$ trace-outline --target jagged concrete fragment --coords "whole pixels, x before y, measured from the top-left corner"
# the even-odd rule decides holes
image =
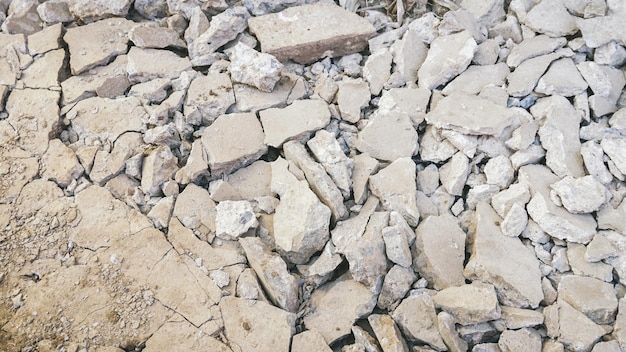
[[[209,127],[207,127],[202,135],[202,144],[206,153],[211,172],[214,175],[231,172],[249,164],[257,159],[267,151],[267,147],[263,142],[265,136],[261,124],[254,114],[250,113],[237,113],[219,116]]]
[[[354,161],[354,165],[352,175],[353,193],[354,199],[357,204],[362,204],[366,201],[368,194],[368,189],[367,185],[370,175],[378,171],[379,162],[366,153],[362,153],[354,156],[352,159]]]
[[[512,352],[517,351],[537,351],[542,350],[542,337],[535,329],[527,328],[523,328],[518,330],[505,330],[500,336],[498,343],[499,349],[502,351],[508,351]]]
[[[62,49],[57,49],[44,54],[42,56],[36,57],[33,63],[29,67],[22,71],[20,78],[25,87],[32,88],[37,88],[58,90],[59,86],[58,80],[65,58],[65,51]]]
[[[400,331],[394,321],[389,315],[383,314],[373,314],[368,317],[368,321],[381,346],[382,351],[409,352],[408,347]]]
[[[250,30],[260,41],[262,51],[276,56],[280,61],[293,60],[299,63],[306,64],[328,55],[332,57],[336,57],[361,51],[368,46],[366,40],[375,33],[375,28],[366,20],[333,4],[323,3],[315,3],[307,5],[292,7],[275,14],[270,14],[249,19],[248,23]],[[288,37],[284,33],[289,33]]]
[[[70,56],[70,63],[72,74],[78,74],[98,65],[105,64],[111,59],[116,56],[127,52],[128,33],[135,24],[131,21],[121,18],[113,18],[100,21],[83,26],[68,29],[63,38],[68,45]],[[99,40],[93,38],[95,38],[102,38]]]
[[[170,28],[151,26],[144,26],[140,25],[133,28],[129,33],[129,38],[137,47],[144,48],[152,48],[161,49],[169,47],[178,48],[186,48],[186,44],[179,36],[177,32]]]
[[[75,132],[79,135],[79,139],[98,139],[105,141],[114,142],[122,133],[131,131],[138,132],[145,130],[145,126],[143,122],[147,115],[140,102],[137,98],[133,97],[112,100],[98,97],[94,97],[81,101],[74,106],[67,115],[71,121],[71,125]]]
[[[618,307],[618,301],[613,289],[613,285],[594,278],[575,275],[568,275],[561,278],[558,285],[558,297],[569,304],[574,308],[585,314],[589,318],[598,324],[611,324],[614,320],[615,314]]]
[[[255,216],[251,203],[247,201],[222,201],[217,205],[216,224],[216,237],[228,240],[234,239],[244,234],[250,229],[258,227],[258,222]]]
[[[453,351],[464,352],[468,351],[468,345],[459,335],[456,329],[455,322],[455,318],[447,312],[443,311],[437,314],[437,326],[442,339],[447,347],[449,351]]]
[[[567,244],[567,261],[571,268],[572,272],[577,275],[592,277],[607,282],[613,281],[613,266],[610,265],[603,262],[589,262],[585,259],[586,247],[581,244],[571,242]],[[620,267],[617,264],[616,269]]]
[[[542,1],[531,8],[526,17],[522,22],[535,31],[541,33],[554,37],[565,37],[563,36],[574,34],[578,29],[576,18],[569,13],[562,1]]]
[[[310,330],[314,330],[320,333],[329,344],[350,333],[352,326],[356,320],[370,314],[374,308],[376,303],[376,296],[368,289],[363,285],[350,279],[344,275],[337,280],[327,284],[315,290],[310,297],[311,311],[303,319],[305,327]]]
[[[463,32],[438,37],[432,42],[426,58],[418,72],[418,83],[419,87],[432,90],[448,82],[457,75],[465,70],[472,60],[477,44],[468,31],[461,31]]]
[[[298,307],[298,286],[296,278],[287,270],[286,264],[280,256],[271,252],[263,242],[257,237],[245,237],[238,240],[244,250],[249,263],[252,268],[256,273],[260,281],[267,293],[271,301],[279,307],[289,312],[295,312]]]
[[[457,152],[448,162],[439,168],[439,177],[443,186],[449,194],[459,196],[462,194],[470,170],[469,165],[469,159],[461,152]]]
[[[101,150],[97,151],[93,160],[93,164],[89,172],[89,176],[91,180],[101,185],[113,177],[119,174],[123,171],[127,174],[131,173],[128,164],[131,158],[137,158],[141,161],[143,149],[141,136],[140,133],[128,132],[117,138],[110,153],[105,150]],[[137,176],[141,177],[141,168],[137,167],[136,172]]]
[[[127,70],[129,80],[133,83],[139,83],[148,81],[158,78],[177,79],[182,72],[191,69],[191,61],[186,57],[180,57],[171,51],[156,49],[132,47],[127,54],[128,60]]]
[[[581,145],[581,153],[585,168],[591,176],[592,176],[598,181],[603,184],[609,184],[613,179],[613,175],[609,171],[604,162],[604,152],[598,142],[594,141],[587,141]]]
[[[343,252],[349,264],[350,272],[354,280],[361,283],[367,287],[373,292],[380,292],[384,276],[387,271],[387,259],[385,255],[385,243],[382,234],[382,230],[387,226],[389,216],[387,212],[374,212],[370,217],[369,221],[362,236],[355,239],[349,247],[343,250]]]
[[[394,161],[400,158],[412,157],[418,151],[417,133],[414,128],[410,119],[407,114],[390,112],[388,113],[379,113],[372,117],[368,123],[358,135],[356,143],[356,148],[360,151],[380,160],[389,161]]]
[[[290,261],[297,264],[302,264],[308,261],[313,254],[323,248],[329,237],[329,228],[331,212],[329,208],[323,204],[311,190],[305,181],[298,181],[287,169],[287,160],[279,159],[272,163],[272,178],[271,185],[272,191],[278,193],[281,200],[275,212],[274,219],[274,238],[279,251]]]
[[[432,284],[432,287],[438,290],[453,286],[461,286],[465,281],[463,275],[463,264],[465,257],[465,234],[458,225],[456,219],[449,214],[438,216],[430,216],[420,223],[416,230],[416,240],[414,248],[414,266],[417,271]]]
[[[579,94],[585,91],[588,87],[587,83],[580,74],[571,58],[562,58],[552,63],[547,71],[538,81],[535,92],[547,95],[556,95],[568,97]]]
[[[361,110],[369,105],[371,95],[368,83],[361,79],[344,79],[337,83],[337,103],[342,119],[351,123],[355,123],[361,119]]]
[[[144,193],[150,195],[158,195],[162,193],[161,186],[164,182],[170,179],[178,169],[177,165],[178,161],[176,157],[167,146],[160,146],[151,151],[146,157],[145,155],[142,165],[142,169],[141,186]]]
[[[538,81],[552,62],[562,57],[562,55],[558,53],[551,53],[549,54],[543,55],[526,60],[519,65],[507,78],[508,83],[507,88],[507,92],[514,97],[521,97],[526,96],[533,91]]]
[[[331,233],[332,241],[339,252],[343,252],[349,249],[350,246],[363,235],[371,215],[373,214],[379,203],[377,197],[370,197],[362,207],[359,213],[355,216],[343,221],[339,221],[333,229]]]
[[[488,100],[463,93],[455,93],[443,98],[437,103],[436,107],[426,114],[426,121],[436,127],[450,129],[466,134],[499,136],[505,128],[513,124],[519,119],[518,112],[514,109],[507,108],[496,104]],[[485,116],[490,116],[490,118],[485,118]]]
[[[558,340],[568,349],[574,351],[589,351],[592,347],[606,332],[602,327],[596,324],[579,311],[563,300],[559,300],[556,305],[558,313]]]
[[[265,144],[274,147],[279,147],[286,141],[292,139],[296,139],[311,132],[325,127],[330,121],[330,112],[325,102],[318,100],[298,100],[283,109],[275,108],[260,111],[259,114],[265,134]]]
[[[508,329],[518,329],[526,327],[531,327],[543,324],[544,320],[544,315],[540,312],[529,309],[523,309],[512,307],[505,306],[501,306],[501,315]]]
[[[500,63],[493,65],[471,66],[445,86],[442,92],[445,96],[457,92],[461,92],[469,94],[478,94],[488,85],[500,86],[504,85],[506,78],[510,72],[506,64],[502,63]]]
[[[173,215],[186,227],[192,230],[195,230],[205,235],[211,231],[215,231],[215,226],[216,206],[213,200],[211,199],[208,191],[192,183],[186,186],[184,191],[180,193],[175,204]]]
[[[385,244],[385,251],[388,259],[393,262],[404,267],[410,267],[412,260],[408,239],[402,229],[398,226],[388,226],[383,229],[382,233]]]
[[[590,48],[598,48],[612,41],[626,46],[626,35],[624,31],[624,23],[621,19],[621,16],[617,14],[613,14],[608,16],[601,16],[593,18],[581,19],[577,20],[577,24],[580,29],[583,38],[586,44]],[[624,6],[620,4],[619,6]]]
[[[417,79],[417,74],[427,55],[428,49],[422,38],[417,30],[409,24],[409,27],[400,40],[396,40],[390,47],[394,62],[396,66],[396,72],[399,72],[402,76],[403,80],[408,83],[415,83]]]
[[[442,340],[437,327],[437,317],[433,300],[429,294],[422,292],[411,295],[403,300],[393,312],[392,317],[407,338],[412,341],[420,341],[428,344],[437,350],[445,350],[445,345]]]
[[[280,78],[280,73],[283,66],[276,58],[271,55],[259,52],[242,43],[239,43],[229,50],[229,56],[231,63],[230,69],[232,81],[247,84],[253,86],[262,91],[267,92],[271,92]]]
[[[499,227],[504,235],[510,237],[517,237],[523,232],[526,227],[528,223],[528,215],[524,207],[518,203],[514,203],[511,208],[507,213]]]
[[[355,340],[355,344],[352,346],[356,346],[356,350],[362,349],[374,351],[379,351],[379,348],[375,338],[370,335],[370,333],[365,330],[358,325],[354,325],[351,330]],[[346,348],[345,346],[341,348]]]
[[[416,128],[424,120],[431,93],[429,90],[422,88],[393,88],[388,90],[384,90],[378,104],[379,111],[397,112],[407,114]]]
[[[417,208],[415,195],[416,191],[416,179],[415,164],[410,158],[401,158],[394,161],[388,166],[369,178],[370,191],[380,199],[384,208],[389,211],[396,211],[402,215],[409,225],[413,226],[417,226],[419,215]]]
[[[487,179],[487,183],[499,186],[502,189],[506,189],[510,185],[514,178],[514,170],[509,159],[502,155],[500,155],[488,160],[484,167],[484,172]]]
[[[577,177],[581,177],[585,175],[582,160],[580,153],[579,130],[579,126],[581,119],[580,115],[569,102],[566,98],[559,96],[551,96],[540,100],[531,108],[531,112],[536,119],[544,119],[540,127],[538,132],[542,146],[546,151],[546,164],[557,175],[561,177],[570,176]]]
[[[41,159],[42,177],[56,182],[61,187],[67,187],[73,180],[78,179],[85,169],[83,167],[79,162],[73,150],[66,146],[59,139],[53,139],[48,144],[48,149]]]
[[[561,37],[553,38],[546,35],[537,35],[537,36],[523,40],[522,42],[512,48],[506,60],[507,65],[511,67],[517,67],[523,62],[529,59],[542,55],[548,54],[563,46],[567,43],[566,39]]]
[[[191,83],[187,92],[183,109],[186,121],[191,124],[196,125],[211,124],[218,117],[226,112],[235,102],[235,98],[230,77],[227,73],[209,73],[206,75],[198,75]]]
[[[560,179],[555,175],[546,167],[541,165],[527,165],[520,168],[518,175],[521,183],[526,183],[531,191],[532,198],[527,206],[528,215],[547,233],[551,236],[573,242],[580,243],[588,243],[593,237],[596,231],[596,222],[590,214],[571,214],[563,208],[555,205],[550,198],[550,190],[549,185],[555,183]]]
[[[319,130],[314,137],[307,142],[307,145],[316,159],[324,168],[328,174],[333,180],[336,185],[341,191],[344,199],[350,196],[352,186],[352,176],[354,161],[346,156],[341,147],[334,134],[324,130]]]
[[[332,351],[326,342],[321,334],[314,330],[307,330],[293,336],[291,346],[291,352],[332,352]]]
[[[417,278],[416,275],[412,269],[398,265],[394,265],[385,276],[377,302],[377,306],[383,309],[393,310],[405,296]]]
[[[478,203],[476,210],[476,230],[471,249],[472,255],[464,270],[465,278],[476,279],[493,284],[496,288],[500,300],[503,304],[518,307],[524,307],[529,306],[535,308],[544,297],[541,287],[541,273],[539,269],[539,262],[533,253],[528,250],[519,239],[503,236],[499,228],[500,218],[487,203]]]
[[[575,178],[568,176],[549,186],[555,191],[563,205],[569,212],[577,214],[584,213],[590,213],[598,210],[606,202],[606,189],[602,184],[595,180],[593,176],[588,175],[580,178]]]
[[[127,76],[127,55],[118,55],[114,61],[105,66],[98,66],[85,72],[81,75],[69,77],[60,84],[63,92],[63,104],[67,105],[74,102],[97,95],[103,98],[113,98],[123,94],[130,85]]]
[[[229,341],[245,351],[259,349],[259,345],[264,347],[260,350],[267,351],[288,352],[292,336],[295,332],[296,315],[285,311],[263,302],[232,297],[223,297],[219,305],[224,325],[224,334]]]
[[[218,60],[212,56],[220,47],[236,38],[238,34],[244,31],[247,26],[247,21],[250,17],[250,15],[245,7],[241,6],[234,6],[212,17],[208,28],[194,40],[189,47],[189,55],[194,66],[204,66],[209,65]]]
[[[366,61],[363,67],[363,77],[369,84],[371,94],[375,96],[380,94],[385,84],[391,75],[391,66],[393,58],[391,52],[387,49],[381,49],[369,56]]]
[[[626,175],[626,155],[624,155],[623,151],[626,150],[626,138],[623,137],[619,138],[603,138],[600,143],[601,146],[604,152],[613,162],[617,168],[622,174]]]
[[[501,314],[494,286],[487,284],[478,282],[471,284],[463,284],[457,287],[453,286],[444,289],[435,294],[432,298],[436,307],[454,316],[457,323],[464,325],[475,324],[501,318]]]
[[[129,11],[132,1],[128,0],[98,0],[94,1],[90,0],[78,0],[69,2],[69,10],[75,17],[79,18],[85,22],[92,22],[103,18],[112,17],[125,17]]]
[[[321,254],[317,257],[312,259],[312,264],[308,265],[303,265],[297,266],[299,271],[303,274],[307,283],[311,283],[317,287],[328,281],[333,273],[343,261],[343,259],[332,242],[327,242]]]
[[[322,166],[314,161],[300,142],[294,141],[289,141],[282,146],[287,160],[292,162],[301,170],[302,170],[311,189],[320,199],[324,204],[330,208],[333,222],[344,218],[348,215],[348,211],[343,202],[343,197],[341,192],[327,173]]]

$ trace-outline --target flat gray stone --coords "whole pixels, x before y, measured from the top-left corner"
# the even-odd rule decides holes
[[[375,29],[367,20],[336,5],[324,2],[292,7],[278,13],[250,18],[248,22],[250,30],[260,41],[262,51],[273,55],[280,61],[293,60],[299,63],[306,64],[328,55],[332,57],[336,57],[360,51],[367,47],[367,39],[375,34]]]
[[[416,179],[415,164],[410,158],[402,158],[396,160],[388,166],[369,178],[369,182],[372,193],[380,199],[384,208],[389,211],[396,211],[402,215],[409,225],[413,226],[417,226],[419,215],[416,204]]]
[[[330,122],[330,112],[325,102],[320,100],[297,100],[290,105],[284,108],[274,108],[260,111],[259,114],[265,134],[265,144],[274,147],[279,147],[288,140],[295,139],[324,127]]]
[[[417,132],[413,127],[411,120],[406,113],[377,113],[370,119],[368,123],[358,135],[356,143],[356,147],[360,152],[368,154],[377,159],[387,161],[394,161],[400,158],[409,158],[416,154],[418,150],[418,143]]]
[[[453,78],[465,70],[470,64],[478,45],[467,30],[459,33],[442,36],[437,37],[431,44],[426,57],[418,72],[418,83],[419,87],[432,90],[448,82]]]
[[[499,136],[505,128],[515,123],[518,119],[518,112],[514,109],[503,107],[483,98],[463,93],[455,93],[441,99],[433,110],[426,114],[426,121],[436,127],[440,128],[451,129],[466,134]]]

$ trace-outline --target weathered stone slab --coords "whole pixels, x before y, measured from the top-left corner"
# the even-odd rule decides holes
[[[280,147],[285,141],[303,136],[308,133],[322,128],[330,122],[330,112],[325,102],[318,100],[297,100],[285,108],[274,108],[260,111],[259,113],[265,134],[265,144],[274,147]]]
[[[411,120],[407,114],[387,112],[375,114],[369,121],[365,127],[358,135],[356,143],[356,148],[363,153],[366,153],[377,159],[388,161],[394,161],[400,158],[409,158],[416,154],[418,149],[418,142],[417,133],[413,127]]]
[[[463,31],[459,33],[441,36],[437,37],[432,43],[425,59],[418,72],[418,83],[419,87],[432,90],[448,82],[453,78],[465,70],[470,64],[476,50],[477,44],[468,31]]]
[[[256,35],[261,44],[262,51],[276,56],[280,61],[293,60],[299,63],[309,63],[327,55],[335,57],[361,51],[368,46],[366,40],[375,33],[375,28],[366,20],[335,5],[327,3],[316,3],[290,8],[275,14],[270,14],[249,19],[248,24],[251,32]]]
[[[433,110],[426,114],[426,121],[431,124],[439,128],[445,128],[454,130],[462,133],[476,135],[486,135],[499,136],[505,128],[515,123],[518,119],[516,110],[504,107],[482,98],[462,93],[455,93],[441,99]]]
[[[402,215],[409,225],[416,226],[419,218],[419,214],[416,203],[416,179],[415,164],[410,158],[399,158],[388,166],[369,178],[370,188],[373,194],[377,196],[381,201],[385,209],[389,211],[397,211]]]
[[[267,147],[264,143],[265,136],[261,125],[254,113],[234,113],[220,116],[208,127],[204,131],[202,138],[202,144],[206,153],[211,172],[214,175],[231,172],[249,164],[257,159],[267,151]]]
[[[230,77],[227,73],[209,73],[206,75],[199,75],[193,80],[189,86],[185,100],[183,110],[186,122],[195,125],[209,125],[218,117],[226,112],[235,102],[235,97]]]
[[[158,78],[177,79],[182,72],[191,69],[191,63],[188,57],[180,57],[173,52],[165,50],[146,48],[132,47],[128,53],[128,61],[127,70],[129,80],[133,83],[139,83],[148,81]]]
[[[500,318],[501,314],[500,307],[494,286],[478,282],[470,284],[463,284],[457,287],[449,287],[442,290],[435,294],[432,298],[435,306],[455,317],[456,322],[462,325],[467,325],[480,323]]]
[[[518,307],[529,307],[536,308],[544,297],[541,285],[541,273],[539,269],[539,262],[535,255],[524,246],[520,239],[503,236],[499,228],[499,224],[502,220],[487,203],[482,202],[477,205],[476,214],[477,225],[471,250],[472,255],[464,270],[464,274],[468,278],[493,284],[496,288],[499,299],[502,304]]]
[[[552,201],[550,197],[550,190],[549,185],[558,181],[558,176],[554,175],[547,167],[539,165],[527,165],[520,168],[518,176],[521,182],[527,184],[532,194],[532,198],[527,206],[527,211],[530,216],[545,232],[554,237],[578,243],[588,243],[593,237],[596,231],[596,222],[590,214],[571,214],[566,209],[556,206]]]
[[[114,18],[100,21],[83,26],[68,29],[63,38],[68,45],[70,54],[70,64],[72,73],[76,75],[81,73],[94,66],[105,64],[114,57],[127,52],[128,33],[135,25],[133,22],[122,18]]]

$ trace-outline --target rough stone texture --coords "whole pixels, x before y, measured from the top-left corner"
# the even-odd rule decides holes
[[[501,351],[513,352],[520,351],[538,351],[542,349],[541,336],[535,329],[523,328],[519,330],[505,330],[500,336],[498,343],[498,345]]]
[[[235,102],[235,97],[229,75],[225,73],[209,73],[206,75],[199,75],[191,82],[185,99],[184,108],[185,119],[190,123],[194,125],[209,125],[218,117],[226,112]]]
[[[389,161],[394,161],[400,158],[408,158],[417,153],[418,148],[417,133],[413,127],[408,114],[396,113],[389,113],[380,113],[371,118],[368,123],[358,135],[356,146],[358,150],[380,160]]]
[[[391,74],[391,65],[393,57],[390,51],[386,49],[381,49],[368,57],[363,68],[363,76],[369,84],[371,94],[375,96],[380,94],[384,86]]]
[[[137,47],[146,48],[155,48],[160,49],[169,47],[180,48],[186,48],[186,44],[179,36],[177,32],[172,29],[163,27],[139,26],[135,26],[129,33],[129,38]]]
[[[258,52],[244,44],[239,43],[231,49],[229,56],[231,63],[230,69],[231,73],[231,77],[233,81],[251,85],[264,92],[271,92],[280,78],[280,72],[283,66],[278,60],[271,55]]]
[[[145,82],[158,78],[177,79],[182,72],[191,69],[191,64],[189,59],[185,57],[182,58],[171,51],[147,48],[132,47],[128,53],[128,64],[127,68],[129,80],[133,83]]]
[[[83,166],[80,164],[73,150],[66,146],[59,139],[54,139],[49,142],[47,151],[42,157],[41,163],[42,165],[42,176],[47,179],[54,181],[61,187],[66,187],[74,180],[79,178],[82,174],[84,170]]]
[[[464,352],[468,350],[468,344],[459,336],[455,326],[455,318],[447,312],[443,311],[437,314],[437,325],[442,339],[447,347],[449,351],[455,351]]]
[[[337,83],[337,104],[343,120],[353,123],[356,123],[361,117],[361,113],[362,109],[368,106],[371,98],[369,84],[361,79],[345,79]]]
[[[448,162],[439,168],[439,177],[442,185],[450,195],[460,196],[463,192],[464,187],[469,173],[469,159],[461,152],[456,152]]]
[[[216,208],[217,212],[216,217],[216,237],[228,240],[234,239],[244,234],[250,229],[258,227],[258,222],[255,216],[251,203],[247,201],[221,201]]]
[[[408,352],[409,350],[407,345],[400,331],[392,318],[389,315],[373,314],[368,317],[368,321],[374,332],[384,352]]]
[[[409,225],[416,226],[419,218],[419,213],[417,209],[415,194],[416,188],[415,164],[411,159],[405,158],[400,158],[393,162],[388,166],[369,178],[370,191],[380,199],[384,208],[390,211],[396,211],[402,215]]]
[[[399,265],[395,265],[386,273],[378,299],[377,306],[384,309],[393,309],[405,296],[417,278],[417,277],[411,268],[403,267]]]
[[[464,325],[475,324],[501,318],[500,307],[494,286],[477,282],[469,285],[461,285],[457,287],[449,287],[442,290],[435,294],[432,298],[436,307],[454,316],[457,323]]]
[[[432,284],[432,287],[439,290],[454,286],[459,286],[465,283],[463,275],[463,265],[465,257],[465,234],[458,225],[456,220],[449,214],[438,216],[430,216],[420,223],[416,230],[416,240],[414,248],[414,266],[417,271]]]
[[[595,180],[593,176],[588,175],[577,179],[568,176],[550,186],[555,191],[563,205],[569,212],[578,214],[583,213],[590,213],[598,210],[606,202],[605,188],[602,184]]]
[[[289,8],[276,14],[271,14],[251,18],[248,24],[251,32],[256,35],[260,42],[262,51],[274,55],[279,61],[293,60],[299,63],[309,63],[325,56],[337,57],[363,50],[367,45],[366,40],[375,33],[374,27],[366,20],[335,5],[326,3],[317,3]],[[281,27],[281,31],[276,31],[277,27]],[[283,33],[289,33],[288,38]]]
[[[564,38],[555,38],[545,35],[536,35],[538,36],[526,39],[512,48],[506,60],[507,65],[511,67],[518,67],[523,62],[529,59],[542,55],[548,54],[559,48],[564,46],[567,42]]]
[[[375,305],[376,299],[374,295],[363,285],[343,276],[337,280],[322,286],[313,292],[311,296],[311,312],[304,317],[304,324],[307,329],[314,330],[320,333],[329,344],[350,333],[352,326],[356,320],[370,314]]]
[[[465,134],[480,135],[488,135],[499,136],[505,128],[515,123],[518,118],[515,110],[504,107],[482,98],[462,93],[456,93],[443,98],[438,103],[435,108],[426,114],[426,121],[431,124],[437,127],[451,129]],[[488,115],[492,118],[487,119],[483,117]]]
[[[528,309],[522,309],[513,307],[501,306],[501,315],[505,322],[507,328],[513,330],[522,328],[527,327],[531,327],[539,325],[543,323],[544,319],[543,313]]]
[[[499,228],[500,219],[491,206],[485,203],[478,203],[476,211],[476,230],[471,249],[472,255],[464,270],[464,274],[468,278],[493,284],[496,288],[500,300],[503,304],[516,307],[524,307],[529,306],[535,308],[544,297],[541,287],[541,274],[539,270],[539,262],[532,252],[527,249],[518,238],[514,238],[503,236]]]
[[[277,254],[273,253],[263,244],[259,238],[247,237],[238,239],[245,252],[251,267],[253,268],[270,299],[274,303],[279,307],[289,312],[295,312],[298,307],[298,287],[296,278],[290,274],[284,261]]]
[[[412,341],[421,341],[428,344],[438,350],[444,350],[445,346],[442,340],[437,327],[437,317],[434,304],[430,295],[426,293],[411,294],[411,295],[403,300],[393,312],[392,317],[407,338]]]
[[[303,264],[316,252],[323,248],[329,236],[329,228],[331,212],[329,208],[320,202],[316,195],[309,188],[305,181],[298,181],[287,169],[287,162],[283,159],[272,162],[272,178],[271,185],[272,191],[280,195],[281,201],[276,209],[274,217],[274,234],[276,245],[291,262],[298,264]]]
[[[622,152],[626,146],[626,138],[606,138],[602,139],[600,144],[603,150],[611,159],[622,174],[626,175],[626,158]]]
[[[317,163],[311,158],[303,145],[296,141],[290,141],[284,144],[283,148],[285,156],[288,160],[296,165],[304,174],[311,189],[319,198],[324,204],[330,208],[333,222],[344,218],[348,215],[348,211],[343,202],[343,197],[340,191],[321,165]]]
[[[431,94],[429,90],[421,88],[392,88],[388,90],[384,90],[378,104],[379,110],[404,113],[410,117],[414,127],[419,125],[424,120],[428,104]]]
[[[548,70],[539,80],[535,89],[537,93],[549,95],[556,95],[570,97],[582,93],[588,88],[588,84],[579,73],[572,59],[568,58],[564,58],[553,62]]]
[[[224,322],[224,333],[227,338],[243,350],[274,351],[289,351],[289,348],[292,336],[295,332],[295,327],[296,315],[292,313],[287,312],[263,302],[256,301],[233,297],[224,297],[219,304],[221,315]]]
[[[265,144],[274,147],[279,147],[286,141],[292,139],[296,139],[308,133],[324,127],[330,122],[330,113],[327,106],[323,101],[317,100],[297,100],[285,108],[276,108],[259,111],[259,114],[265,134]]]
[[[560,300],[557,302],[558,318],[558,339],[567,349],[575,351],[589,351],[592,347],[606,332],[602,327],[596,324],[579,311],[564,301]]]
[[[551,53],[526,60],[519,65],[507,78],[508,82],[507,91],[511,96],[518,97],[522,97],[527,95],[533,91],[538,81],[552,62],[560,58],[562,55],[558,53]]]
[[[324,339],[322,335],[317,332],[313,330],[307,330],[293,336],[291,346],[291,352],[330,352],[332,351]]]
[[[527,184],[532,194],[532,198],[527,206],[527,210],[530,217],[550,236],[578,243],[587,243],[592,239],[596,229],[596,221],[589,214],[572,214],[563,208],[555,205],[550,198],[550,192],[549,185],[556,182],[560,179],[551,172],[547,167],[539,165],[527,165],[519,169],[519,178],[522,182]]]
[[[85,26],[72,28],[68,29],[63,38],[68,45],[70,53],[70,65],[73,74],[79,74],[87,70],[92,67],[106,63],[117,55],[127,53],[128,33],[134,25],[134,22],[121,18],[115,18],[99,21]],[[93,40],[97,38],[101,40]]]
[[[597,324],[609,324],[613,322],[618,305],[618,301],[611,284],[593,278],[574,275],[569,275],[561,278],[558,287],[558,292],[559,298],[571,305],[571,306],[585,314]]]
[[[177,159],[173,154],[169,148],[165,146],[154,148],[146,157],[145,155],[142,165],[142,171],[141,186],[144,193],[152,195],[158,195],[162,193],[161,188],[162,184],[171,178],[178,169],[177,164]]]
[[[354,161],[346,156],[339,143],[333,134],[324,130],[319,130],[314,137],[306,143],[315,158],[324,168],[336,185],[341,191],[344,199],[349,197],[352,189],[352,177]]]
[[[69,3],[69,9],[72,14],[86,22],[90,22],[109,17],[122,17],[126,16],[133,1],[127,0],[115,0],[111,1],[107,0],[97,0],[93,1],[87,0],[77,0]]]
[[[244,166],[246,166],[267,152],[267,147],[264,143],[265,136],[261,124],[254,114],[250,113],[238,113],[219,116],[210,126],[205,129],[201,139],[208,161],[212,174],[217,175],[223,173],[229,173]]]
[[[189,47],[189,55],[193,62],[194,66],[198,66],[209,65],[218,60],[212,56],[216,50],[237,37],[238,34],[244,31],[247,26],[247,21],[250,17],[250,15],[245,7],[241,6],[236,6],[227,9],[223,12],[213,17],[209,24],[208,28],[196,38],[193,41]]]
[[[524,21],[527,26],[536,31],[553,37],[560,37],[573,34],[578,30],[576,18],[570,14],[564,4],[560,1],[545,1],[533,6],[528,13],[525,21]]]
[[[457,75],[462,72],[467,68],[471,61],[478,45],[467,30],[460,33],[437,37],[431,44],[426,57],[418,72],[418,83],[419,87],[431,90],[448,82]]]

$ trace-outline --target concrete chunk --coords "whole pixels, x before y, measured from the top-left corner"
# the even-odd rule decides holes
[[[478,203],[476,211],[476,231],[471,250],[472,255],[464,270],[465,277],[493,284],[496,288],[500,300],[503,304],[518,307],[537,307],[544,297],[541,287],[541,273],[539,269],[539,262],[533,253],[526,248],[518,238],[503,236],[499,228],[500,218],[487,203]]]
[[[598,210],[606,201],[606,188],[592,176],[588,175],[577,179],[568,176],[550,186],[555,191],[563,205],[569,212],[577,214],[584,213],[590,213]]]
[[[128,64],[127,68],[129,80],[133,83],[137,83],[144,82],[159,78],[175,79],[179,77],[182,72],[191,69],[191,63],[189,59],[185,57],[180,57],[171,51],[156,49],[132,47],[128,54]]]
[[[229,50],[229,56],[231,63],[230,69],[232,81],[247,84],[253,86],[262,91],[267,92],[271,92],[280,78],[280,73],[283,66],[278,60],[271,55],[259,52],[242,43],[239,43]]]
[[[510,109],[496,104],[488,100],[479,97],[461,93],[455,93],[441,99],[433,110],[426,114],[426,122],[440,128],[452,129],[466,134],[499,136],[505,128],[515,123],[518,119],[517,113],[514,109]],[[484,116],[491,116],[488,119]]]
[[[324,130],[319,130],[314,137],[307,142],[307,145],[317,160],[324,168],[328,174],[333,180],[336,185],[341,191],[344,199],[349,198],[352,187],[352,177],[354,161],[346,156],[339,143],[333,134]]]
[[[297,138],[324,127],[330,122],[330,112],[325,102],[318,100],[297,100],[285,108],[274,108],[260,111],[259,113],[265,134],[265,144],[274,147],[280,147],[285,141]]]
[[[618,307],[618,301],[613,289],[613,285],[594,278],[575,275],[568,275],[561,278],[558,285],[558,297],[583,313],[597,324],[611,324],[614,320],[615,314]]]
[[[267,147],[264,143],[265,136],[261,125],[259,121],[253,113],[238,113],[223,115],[218,118],[208,127],[204,131],[202,135],[202,144],[206,153],[211,172],[214,176],[223,173],[229,173],[233,171],[249,164],[257,159],[267,151]]]
[[[477,44],[468,31],[464,31],[459,33],[442,36],[437,37],[431,44],[426,57],[418,72],[418,83],[419,87],[432,90],[448,82],[468,67],[474,55]]]
[[[367,47],[366,40],[375,33],[375,29],[368,21],[333,4],[323,3],[316,3],[307,5],[292,7],[278,13],[250,18],[248,24],[251,32],[256,35],[261,44],[262,51],[276,56],[280,61],[293,60],[299,63],[306,64],[328,55],[332,57],[336,57],[360,51]]]
[[[467,325],[480,323],[500,318],[501,314],[494,286],[487,284],[477,282],[469,285],[467,283],[457,287],[449,287],[440,291],[433,296],[433,301],[438,308],[454,316],[456,322],[462,325]]]
[[[379,113],[370,119],[367,125],[358,135],[356,143],[356,148],[360,151],[380,160],[390,161],[394,161],[400,158],[404,158],[411,157],[417,153],[418,147],[417,134],[408,115],[400,113]]]
[[[400,212],[410,226],[416,226],[419,218],[419,214],[416,203],[416,179],[415,164],[410,158],[399,158],[388,166],[369,178],[370,188],[373,194],[377,196],[381,201],[386,210]]]
[[[465,234],[458,225],[456,219],[450,215],[443,215],[439,216],[430,216],[420,223],[416,230],[416,240],[414,248],[414,264],[415,268],[422,276],[428,280],[432,287],[438,290],[453,286],[459,286],[465,283],[463,275],[463,264],[465,257]]]
[[[337,104],[343,120],[352,123],[357,123],[361,118],[361,110],[369,105],[371,95],[369,86],[367,82],[359,78],[360,79],[344,79],[337,83]]]
[[[258,237],[245,237],[238,240],[244,250],[249,263],[252,268],[256,273],[260,281],[267,293],[271,301],[279,307],[289,312],[295,312],[298,307],[298,286],[296,278],[287,270],[286,264],[280,256],[270,251],[265,244],[264,245]]]
[[[121,18],[112,18],[92,23],[85,26],[76,27],[68,29],[63,39],[68,44],[70,55],[70,63],[72,74],[79,74],[95,66],[105,64],[115,56],[127,52],[128,33],[135,24],[131,21]]]
[[[400,331],[394,321],[389,315],[379,314],[373,314],[368,317],[368,321],[374,332],[384,352],[408,352],[409,350],[407,345]]]
[[[445,345],[439,333],[437,326],[437,317],[434,304],[432,298],[428,293],[422,292],[411,295],[403,300],[393,312],[392,316],[394,320],[408,339],[412,341],[420,341],[428,344],[437,350],[446,350]]]

